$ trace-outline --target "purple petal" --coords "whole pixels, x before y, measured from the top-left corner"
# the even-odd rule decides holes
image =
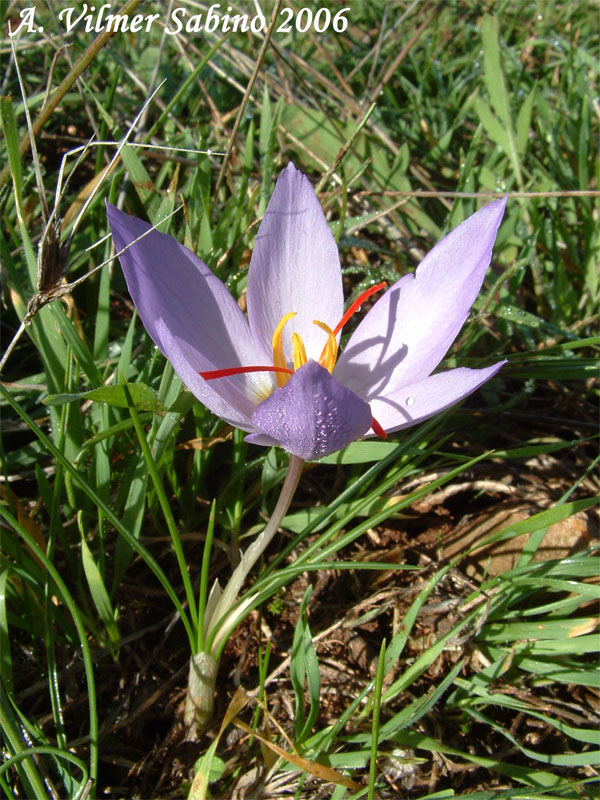
[[[506,361],[502,361],[483,369],[459,368],[433,375],[415,383],[400,387],[391,392],[370,400],[370,405],[373,416],[388,433],[412,426],[452,406],[477,389],[497,373]]]
[[[247,302],[249,323],[255,339],[262,342],[265,349],[271,350],[273,333],[282,316],[294,310],[298,315],[286,325],[284,343],[286,358],[291,359],[291,333],[297,331],[304,340],[308,357],[317,360],[326,341],[326,334],[311,322],[316,319],[334,328],[343,314],[343,291],[338,250],[314,191],[307,178],[290,163],[280,175],[259,230],[251,260],[248,279]]]
[[[118,252],[143,236],[119,255],[131,297],[149,334],[161,351],[173,364],[176,371],[195,396],[216,414],[236,426],[253,431],[250,417],[255,406],[274,387],[273,376],[265,372],[218,379],[209,383],[199,376],[200,371],[244,365],[271,364],[271,356],[255,345],[246,318],[226,288],[201,260],[170,236],[152,230],[150,225],[107,204],[107,211],[114,243]]]
[[[343,448],[355,439],[364,435],[371,426],[372,418],[369,406],[331,376],[328,371],[313,361],[309,361],[292,375],[285,386],[277,390],[257,407],[252,416],[252,422],[258,429],[291,453],[305,460],[314,460]]]
[[[459,332],[479,291],[490,260],[493,246],[506,204],[506,198],[491,203],[467,219],[439,242],[422,261],[414,275],[404,276],[378,301],[357,328],[340,357],[335,369],[335,377],[368,402],[373,397],[403,384],[418,382],[431,373],[441,360]]]

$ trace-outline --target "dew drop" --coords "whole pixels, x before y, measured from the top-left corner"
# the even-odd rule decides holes
[[[212,150],[207,148],[206,153],[207,156],[211,156],[212,154]]]
[[[405,402],[407,407],[412,407],[415,403],[415,398],[411,396],[407,397]]]

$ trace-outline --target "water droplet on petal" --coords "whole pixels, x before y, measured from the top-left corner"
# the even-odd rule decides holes
[[[407,407],[411,407],[413,406],[415,402],[415,398],[411,396],[410,396],[408,397],[407,397],[405,402]]]

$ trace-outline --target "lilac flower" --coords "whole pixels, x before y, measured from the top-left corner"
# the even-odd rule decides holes
[[[109,223],[130,293],[150,336],[194,395],[218,416],[249,433],[245,440],[262,445],[279,445],[301,459],[312,460],[333,452],[366,435],[383,435],[411,426],[459,402],[494,375],[504,361],[483,369],[460,368],[431,375],[456,337],[481,286],[505,206],[505,199],[493,201],[461,224],[437,244],[413,274],[407,274],[386,291],[360,323],[341,353],[337,355],[341,329],[356,306],[385,283],[368,291],[345,313],[338,251],[319,203],[308,179],[291,164],[280,175],[257,236],[248,274],[247,318],[222,282],[190,251],[171,237],[152,230],[151,226],[108,205]]]

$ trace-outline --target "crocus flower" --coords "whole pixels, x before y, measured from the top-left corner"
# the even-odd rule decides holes
[[[338,349],[342,327],[365,298],[386,284],[370,288],[345,312],[338,249],[313,189],[307,178],[291,164],[280,175],[257,235],[248,273],[247,318],[227,289],[200,259],[173,238],[151,229],[149,224],[108,205],[109,223],[130,293],[149,334],[185,384],[205,406],[231,424],[248,432],[245,440],[260,445],[278,445],[302,459],[313,460],[343,448],[357,438],[394,432],[415,424],[459,402],[494,375],[504,361],[482,369],[459,368],[432,374],[459,332],[480,289],[505,206],[505,199],[492,201],[443,238],[423,260],[414,274],[407,274],[387,290],[364,317],[340,354]]]

